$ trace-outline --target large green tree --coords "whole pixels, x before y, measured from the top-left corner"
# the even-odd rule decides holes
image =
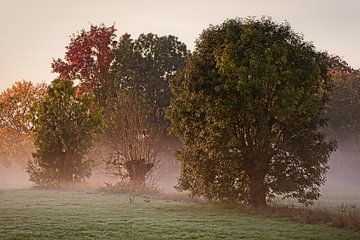
[[[55,79],[48,88],[47,93],[44,99],[39,101],[32,110],[32,133],[36,150],[33,155],[34,159],[28,164],[28,172],[30,176],[30,180],[39,185],[56,185],[73,183],[78,182],[89,176],[91,172],[91,165],[89,160],[84,159],[84,156],[91,147],[94,138],[101,128],[102,118],[99,113],[91,108],[92,100],[88,95],[76,95],[76,88],[71,80]]]
[[[185,44],[179,41],[177,37],[171,35],[165,36],[159,36],[155,34],[149,33],[147,34],[142,34],[135,40],[131,39],[130,35],[126,34],[121,37],[115,52],[115,61],[113,65],[112,72],[116,86],[121,89],[134,91],[144,97],[150,109],[149,118],[165,131],[164,124],[165,122],[164,113],[170,102],[171,96],[171,92],[169,86],[169,81],[179,69],[183,68],[185,64],[185,59],[189,55]]]
[[[267,18],[258,19],[249,18],[229,20],[218,26],[212,26],[205,30],[197,41],[195,50],[184,68],[171,83],[174,97],[171,103],[168,113],[171,123],[171,132],[180,138],[183,144],[177,156],[182,166],[178,189],[189,190],[194,195],[200,195],[210,199],[247,202],[256,207],[266,206],[266,198],[278,194],[288,197],[293,197],[306,204],[320,196],[319,187],[324,183],[328,157],[335,147],[334,141],[328,141],[319,129],[325,126],[324,109],[331,87],[328,74],[327,56],[316,51],[312,44],[304,41],[302,37],[294,32],[288,23],[278,24]]]

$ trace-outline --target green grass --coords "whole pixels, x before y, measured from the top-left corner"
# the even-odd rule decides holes
[[[327,226],[301,224],[286,220],[267,218],[224,209],[220,206],[159,200],[152,199],[148,203],[146,198],[136,197],[134,203],[130,203],[128,195],[97,193],[52,191],[38,190],[0,190],[0,239],[288,239],[338,239],[360,239],[360,232],[338,229]]]

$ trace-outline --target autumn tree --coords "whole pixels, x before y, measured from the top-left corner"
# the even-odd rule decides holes
[[[0,134],[1,138],[0,143],[0,151],[1,159],[7,162],[11,162],[15,160],[22,162],[24,162],[28,156],[31,156],[32,147],[32,143],[30,135],[31,119],[30,109],[35,103],[43,98],[46,90],[46,84],[34,84],[28,81],[22,81],[20,82],[16,82],[12,87],[7,89],[0,94]]]
[[[111,122],[112,116],[106,109],[112,108],[118,100],[118,92],[129,91],[134,92],[145,100],[145,104],[148,109],[146,118],[161,135],[163,140],[161,144],[163,150],[169,150],[169,146],[172,146],[175,138],[170,138],[167,134],[167,123],[164,117],[165,108],[169,105],[171,94],[169,87],[169,79],[173,78],[175,72],[183,67],[188,53],[185,44],[181,42],[174,36],[158,36],[152,33],[142,34],[134,41],[128,34],[124,34],[119,40],[119,42],[115,41],[115,34],[116,30],[114,26],[107,27],[103,24],[99,26],[91,26],[89,31],[83,30],[72,37],[66,51],[64,60],[58,59],[53,61],[52,66],[54,72],[59,73],[60,77],[73,80],[75,82],[79,81],[78,92],[85,92],[93,94],[98,108],[102,110],[108,126],[103,137],[100,142],[99,150],[103,156],[106,151],[106,142],[113,141],[118,138],[112,138],[112,132],[119,130],[111,128],[115,125]]]
[[[359,182],[360,178],[359,174],[360,166],[359,152],[360,148],[360,71],[353,68],[344,61],[337,57],[331,57],[330,62],[331,76],[333,84],[333,89],[330,100],[327,106],[326,112],[326,116],[329,120],[329,123],[326,129],[328,135],[337,140],[338,144],[338,148],[336,153],[332,155],[330,167],[334,171],[330,171],[330,178],[338,180],[339,179],[347,185],[354,183]],[[345,172],[347,176],[343,176]]]
[[[143,185],[150,171],[156,166],[157,143],[157,133],[153,125],[148,118],[148,109],[142,97],[130,91],[119,91],[111,106],[108,107],[109,125],[109,129],[108,138],[106,142],[111,149],[110,157],[106,161],[106,168],[107,172],[114,175],[122,180],[122,183],[130,183],[136,185]]]
[[[32,133],[36,150],[33,155],[34,159],[28,164],[28,172],[30,176],[30,180],[39,185],[55,185],[66,184],[78,182],[89,176],[91,172],[91,161],[83,157],[91,147],[94,137],[101,130],[102,117],[96,110],[92,109],[92,98],[87,95],[76,95],[76,88],[71,80],[55,79],[48,88],[47,93],[44,99],[38,102],[32,110]]]
[[[329,120],[329,124],[328,128],[331,134],[343,140],[351,136],[356,137],[360,132],[360,71],[353,68],[338,57],[333,57],[328,60],[331,76],[333,83],[333,89],[326,113]]]
[[[121,37],[115,52],[115,60],[112,68],[115,84],[120,89],[124,89],[134,91],[143,96],[150,110],[149,115],[150,120],[154,122],[161,130],[166,132],[164,113],[170,102],[171,96],[171,92],[169,86],[169,80],[173,78],[176,72],[180,69],[184,67],[186,57],[188,56],[188,51],[185,44],[179,41],[177,37],[171,35],[165,36],[159,36],[152,33],[142,34],[135,40],[131,39],[130,35],[126,34]]]
[[[60,59],[54,60],[52,64],[53,71],[61,78],[81,81],[78,89],[82,92],[89,92],[94,94],[96,102],[103,108],[112,101],[112,96],[116,96],[116,91],[121,90],[129,90],[136,91],[144,96],[151,111],[150,114],[152,121],[156,122],[163,132],[166,132],[164,125],[165,120],[164,115],[165,109],[169,104],[171,96],[171,92],[169,88],[169,80],[174,76],[175,72],[183,67],[188,53],[185,44],[179,41],[177,37],[171,35],[165,36],[160,36],[151,33],[147,34],[142,34],[135,40],[131,39],[130,35],[125,34],[120,38],[118,43],[115,39],[115,34],[116,30],[114,26],[107,27],[103,24],[99,26],[92,25],[89,31],[83,30],[71,37],[69,45],[67,46],[64,60]]]
[[[114,26],[107,27],[103,24],[98,26],[92,25],[91,26],[89,31],[81,30],[78,34],[71,37],[69,45],[67,46],[64,60],[60,59],[54,60],[52,64],[53,72],[58,73],[60,78],[80,81],[79,91],[83,92],[90,92],[94,94],[97,103],[104,104],[112,89],[112,83],[110,70],[115,57],[114,53],[114,49],[116,45],[115,36],[116,30]]]
[[[192,194],[223,201],[238,201],[248,203],[256,207],[266,206],[266,198],[278,194],[283,196],[296,198],[299,202],[306,203],[318,198],[320,194],[319,187],[324,183],[329,155],[335,148],[334,141],[327,141],[324,135],[319,129],[325,126],[327,121],[324,117],[324,105],[328,101],[331,85],[328,74],[325,54],[317,52],[312,44],[304,41],[302,37],[294,32],[288,23],[278,24],[267,18],[258,19],[249,18],[229,20],[218,26],[212,26],[205,30],[197,40],[195,50],[186,65],[171,84],[174,96],[168,114],[171,121],[171,132],[180,138],[184,145],[176,156],[181,163],[181,175],[178,186],[179,190],[189,190]]]

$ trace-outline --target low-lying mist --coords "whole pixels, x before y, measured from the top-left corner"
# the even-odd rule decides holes
[[[148,181],[150,184],[154,184],[156,188],[162,192],[171,193],[176,191],[174,187],[177,184],[177,180],[180,173],[180,166],[173,155],[165,154],[160,154],[159,157],[160,162],[159,163],[151,174]],[[33,183],[29,181],[29,177],[26,171],[25,163],[21,163],[14,161],[13,162],[4,164],[0,162],[0,189],[18,189],[29,188],[33,186]],[[78,189],[94,190],[103,187],[107,184],[114,184],[120,180],[106,173],[102,164],[97,164],[97,167],[93,168],[92,175],[86,181],[86,183],[82,184]],[[102,159],[102,155],[96,158],[96,156],[91,156],[96,159]]]
[[[13,164],[4,165],[0,165],[0,189],[9,189],[24,188],[28,188],[32,186],[32,183],[28,180],[28,176],[27,174],[24,166],[20,164],[12,163]]]
[[[332,154],[329,163],[330,168],[327,174],[327,180],[325,184],[322,188],[322,191],[341,192],[347,192],[360,193],[360,160],[359,162],[360,155],[358,151],[354,151],[341,145],[338,150]],[[175,188],[180,172],[180,166],[173,155],[160,155],[161,160],[159,166],[154,170],[151,181],[156,184],[157,188],[162,192],[171,193],[176,192]],[[0,165],[0,189],[12,189],[29,188],[34,185],[30,181],[23,164],[15,163],[5,165]],[[91,176],[83,186],[86,189],[97,189],[105,186],[105,183],[116,183],[117,179],[105,174],[103,168],[95,168]]]
[[[329,169],[327,175],[327,180],[325,184],[322,188],[323,190],[336,191],[349,192],[353,192],[360,193],[360,152],[356,151],[352,151],[346,148],[340,148],[332,154],[329,163]]]

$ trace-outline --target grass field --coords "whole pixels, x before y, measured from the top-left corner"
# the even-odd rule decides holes
[[[97,193],[52,191],[38,190],[0,190],[0,239],[307,239],[338,239],[360,239],[360,232],[338,229],[327,226],[301,224],[286,220],[267,218],[224,209],[219,206],[211,205],[159,200],[140,197],[135,197],[134,202],[130,202],[128,195]]]

